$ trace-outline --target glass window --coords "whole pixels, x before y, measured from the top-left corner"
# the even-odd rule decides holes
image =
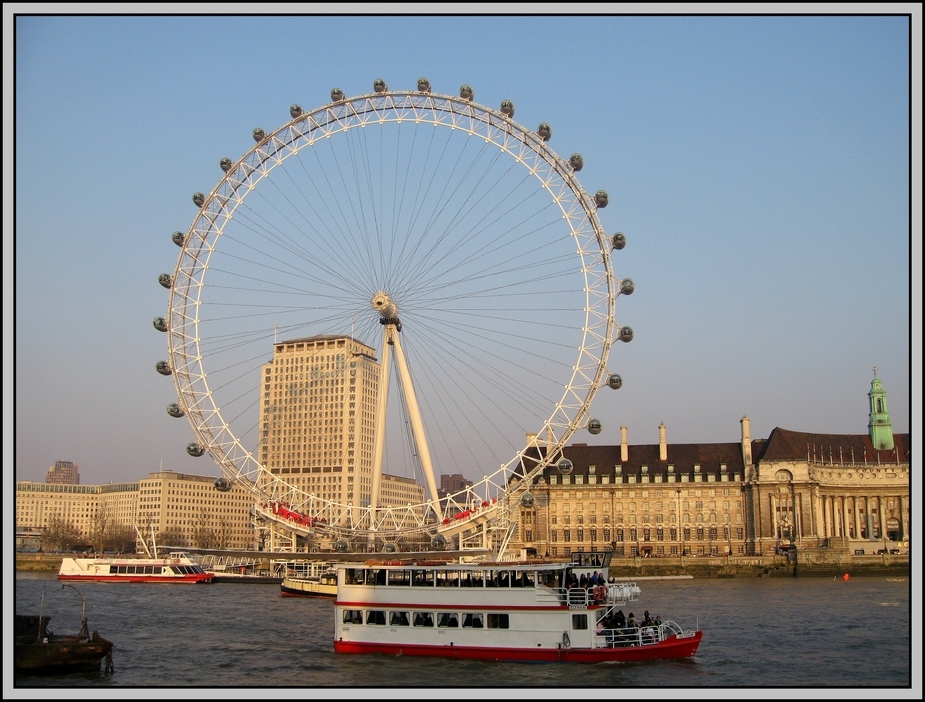
[[[588,630],[588,618],[586,614],[572,614],[572,630]]]
[[[367,624],[372,625],[386,625],[386,620],[385,611],[379,610],[371,610],[367,612]]]
[[[454,628],[458,627],[458,619],[456,613],[440,613],[438,616],[438,627]]]
[[[413,626],[418,627],[433,627],[433,619],[431,613],[427,612],[415,612],[413,619]]]
[[[492,629],[509,629],[509,614],[495,614],[489,613],[487,616],[487,628]]]
[[[389,622],[391,626],[409,626],[409,620],[408,613],[403,611],[391,611]]]

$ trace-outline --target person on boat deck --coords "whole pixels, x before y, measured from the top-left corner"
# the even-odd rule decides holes
[[[624,628],[626,625],[626,619],[624,614],[620,608],[614,616],[613,625],[614,623],[614,628]]]
[[[631,612],[629,615],[626,623],[628,628],[637,628],[637,623],[634,614]]]
[[[606,626],[605,625],[604,618],[602,618],[597,621],[596,628],[596,635],[604,635]]]

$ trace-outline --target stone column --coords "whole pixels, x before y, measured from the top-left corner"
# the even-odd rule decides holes
[[[878,505],[878,515],[880,523],[880,539],[883,540],[887,538],[887,529],[885,507],[886,501],[883,495],[877,497]]]
[[[832,521],[831,496],[825,496],[822,498],[823,504],[824,531],[823,536],[829,539],[834,536],[832,525]]]
[[[842,497],[842,504],[843,518],[842,522],[843,526],[843,537],[847,540],[849,537],[850,539],[848,526],[849,522],[848,515],[848,501],[847,497]]]
[[[859,499],[856,495],[854,498],[854,516],[855,534],[855,538],[860,539],[860,530],[859,503]]]

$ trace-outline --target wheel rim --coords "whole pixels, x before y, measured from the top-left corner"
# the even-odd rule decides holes
[[[254,135],[257,142],[238,162],[223,164],[224,177],[198,204],[200,209],[185,236],[171,282],[168,316],[168,352],[181,407],[200,443],[228,478],[250,486],[260,499],[283,499],[325,519],[330,530],[377,532],[385,538],[436,527],[420,504],[390,509],[365,521],[353,500],[308,491],[282,473],[265,471],[255,453],[262,438],[257,413],[261,369],[276,340],[324,334],[350,335],[374,347],[376,317],[369,312],[371,296],[384,289],[397,301],[405,330],[401,339],[415,359],[415,385],[420,382],[439,455],[438,471],[467,475],[476,485],[448,501],[458,512],[474,501],[505,504],[551,461],[586,420],[596,390],[607,383],[606,361],[615,335],[614,301],[618,293],[609,258],[611,241],[599,223],[595,199],[583,190],[570,165],[553,152],[543,138],[500,112],[462,98],[428,93],[387,91],[341,100],[298,115],[274,132]],[[384,469],[391,473],[409,450],[396,440]],[[390,404],[387,435],[398,433]],[[485,402],[492,389],[501,391],[502,401]],[[467,442],[448,431],[457,422]]]

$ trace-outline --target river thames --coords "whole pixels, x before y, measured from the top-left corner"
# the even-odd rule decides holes
[[[163,697],[164,688],[178,688],[181,698],[213,687],[222,698],[286,694],[281,689],[307,688],[324,698],[370,697],[378,689],[383,697],[433,698],[440,689],[485,688],[507,698],[543,696],[542,688],[574,688],[579,695],[610,699],[628,689],[644,689],[646,697],[794,697],[791,688],[808,689],[810,696],[820,698],[872,697],[921,699],[921,673],[912,669],[912,660],[920,660],[920,627],[911,628],[910,577],[854,577],[847,580],[812,577],[655,580],[638,580],[643,596],[626,611],[649,612],[704,631],[703,643],[694,659],[633,664],[570,665],[469,662],[404,657],[340,655],[332,651],[333,604],[323,599],[280,597],[278,584],[211,584],[207,585],[86,583],[77,586],[86,598],[89,627],[115,643],[112,674],[17,678],[12,682],[8,624],[4,630],[5,698],[60,698],[59,687],[70,698]],[[44,592],[44,611],[54,632],[67,633],[79,629],[81,598],[72,588],[63,588],[53,574],[17,573],[15,583],[16,612],[38,613]]]

